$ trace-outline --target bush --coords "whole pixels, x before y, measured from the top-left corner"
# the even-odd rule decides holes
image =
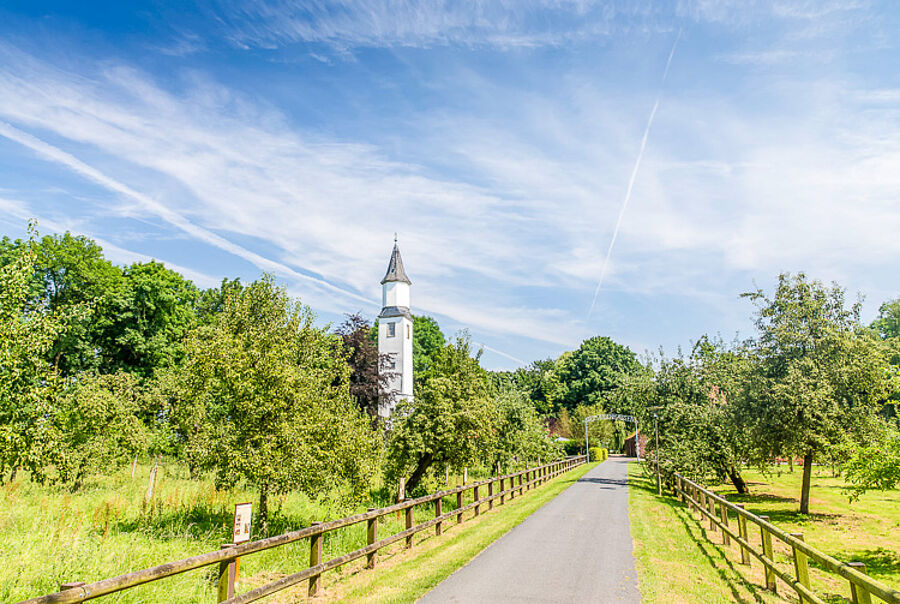
[[[601,462],[607,459],[609,454],[608,449],[599,447],[590,447],[590,461],[594,461]]]
[[[568,456],[573,456],[578,454],[580,449],[580,443],[574,440],[563,441],[562,443],[565,455]]]

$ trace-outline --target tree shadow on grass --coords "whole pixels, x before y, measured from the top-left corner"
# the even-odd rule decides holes
[[[657,501],[670,507],[684,527],[686,533],[728,588],[735,602],[745,603],[749,601],[736,588],[740,586],[747,590],[752,597],[752,601],[760,604],[764,604],[765,600],[760,595],[760,588],[746,580],[741,573],[728,558],[727,554],[709,540],[707,536],[707,530],[700,524],[694,521],[685,505],[666,496],[660,497],[656,494],[656,483],[644,477],[629,477],[629,487],[644,490]],[[714,556],[715,552],[720,556]]]
[[[751,492],[752,493],[746,494],[728,493],[727,497],[730,502],[737,503],[775,502],[797,502],[797,498],[780,496],[766,493],[755,494]]]
[[[862,562],[866,564],[867,573],[874,576],[884,576],[900,574],[900,552],[896,551],[892,551],[885,548],[877,548],[863,551],[855,550],[842,552],[834,556],[843,561],[849,561]]]

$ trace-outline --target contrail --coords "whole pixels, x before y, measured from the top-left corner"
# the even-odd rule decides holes
[[[666,63],[660,86],[660,90],[652,109],[643,134],[638,152],[628,184],[626,192],[602,266],[599,280],[594,292],[591,305],[587,317],[587,321],[591,317],[605,276],[613,248],[615,244],[624,214],[629,203],[651,127],[661,100],[663,83],[665,83],[674,54],[682,32],[680,28],[679,30]]]
[[[521,365],[527,365],[528,362],[496,349],[479,342],[472,342],[482,348],[489,351],[509,359],[518,363]]]
[[[372,300],[336,286],[322,279],[301,273],[282,263],[268,259],[213,232],[194,224],[183,216],[150,197],[106,175],[70,154],[40,139],[5,122],[0,121],[0,136],[19,143],[49,160],[59,163],[88,179],[110,190],[135,200],[150,212],[158,216],[171,225],[198,239],[241,258],[253,264],[263,271],[269,271],[292,277],[298,280],[310,282],[339,294],[370,304],[376,303]]]

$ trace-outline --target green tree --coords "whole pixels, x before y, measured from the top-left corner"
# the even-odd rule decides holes
[[[349,371],[339,339],[313,324],[314,316],[309,308],[291,300],[269,275],[260,280],[227,294],[223,310],[210,324],[198,326],[187,337],[185,361],[175,387],[175,417],[187,442],[185,449],[190,463],[199,470],[214,470],[218,485],[231,485],[243,479],[260,490],[259,515],[264,527],[268,517],[268,494],[298,489],[316,498],[329,495],[359,498],[365,493],[373,473],[377,438],[368,430],[369,421],[356,405],[348,391]]]
[[[104,258],[101,247],[91,239],[66,233],[61,235],[49,235],[32,242],[12,241],[5,237],[0,246],[0,257],[7,257],[21,246],[32,246],[34,253],[34,272],[29,286],[32,304],[43,305],[51,312],[62,311],[68,307],[79,307],[83,310],[78,321],[74,321],[57,339],[49,352],[49,357],[55,369],[65,376],[99,368],[101,364],[99,336],[115,315],[114,306],[124,291],[124,278],[122,270]]]
[[[748,426],[758,463],[767,463],[775,455],[802,455],[804,460],[800,513],[808,513],[812,463],[816,456],[848,438],[864,443],[870,425],[888,391],[890,379],[885,345],[859,323],[859,303],[847,307],[844,290],[836,285],[828,287],[817,281],[809,281],[803,273],[780,275],[774,296],[769,298],[760,290],[746,294],[755,304],[758,336],[752,345],[755,361],[742,402],[742,420]]]
[[[184,355],[183,338],[194,323],[196,316],[195,304],[200,294],[194,284],[160,263],[154,261],[146,263],[135,263],[125,270],[125,286],[123,294],[112,309],[113,315],[109,325],[104,329],[101,344],[105,359],[101,370],[107,374],[121,370],[133,372],[144,377],[152,375],[155,369],[176,366]]]
[[[446,344],[446,340],[436,320],[431,317],[413,315],[413,370],[415,374],[421,374],[428,370],[435,356]]]
[[[900,338],[900,299],[896,299],[882,304],[879,309],[879,314],[872,324],[872,328],[878,331],[880,335],[883,339],[894,338]]]
[[[143,389],[136,376],[126,373],[94,376],[80,375],[59,398],[53,411],[48,442],[50,451],[46,457],[56,471],[52,479],[68,484],[75,490],[79,489],[88,475],[94,472],[114,470],[147,447],[148,431],[138,417],[142,406]],[[40,473],[45,479],[51,465],[47,464]]]
[[[52,415],[55,400],[61,385],[61,380],[48,361],[50,351],[69,325],[81,318],[78,308],[69,308],[64,311],[51,311],[46,301],[33,295],[34,269],[37,259],[36,228],[30,224],[28,240],[12,249],[6,249],[6,262],[0,269],[0,477],[9,472],[13,477],[19,469],[24,468],[40,474],[47,463],[45,456],[49,449],[47,442],[46,419]]]
[[[428,370],[415,381],[415,395],[413,400],[400,400],[391,417],[393,424],[388,444],[388,462],[387,474],[391,481],[410,473],[406,485],[410,492],[419,484],[433,465],[461,467],[474,462],[487,450],[489,441],[495,430],[497,418],[488,391],[486,372],[479,366],[478,357],[473,357],[469,337],[465,334],[437,351]]]
[[[595,336],[583,342],[579,348],[570,355],[562,356],[557,363],[556,376],[560,384],[558,404],[571,410],[580,405],[592,405],[610,400],[627,375],[639,374],[643,369],[631,350],[614,342],[608,337]]]

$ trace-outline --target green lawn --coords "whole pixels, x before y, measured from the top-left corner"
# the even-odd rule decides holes
[[[845,484],[840,477],[834,478],[830,469],[825,467],[814,467],[810,501],[810,515],[798,514],[802,473],[799,468],[790,473],[787,467],[780,467],[765,475],[756,470],[743,473],[750,485],[751,495],[741,496],[729,485],[721,485],[713,489],[735,503],[744,503],[748,510],[758,515],[768,515],[773,523],[790,533],[801,532],[808,543],[843,562],[865,561],[869,575],[900,591],[900,491],[869,492],[852,504],[843,490]],[[837,602],[849,597],[848,584],[844,579],[820,571],[810,562],[814,590],[824,599]],[[780,557],[790,569],[787,548],[782,548]]]
[[[741,564],[737,547],[722,548],[720,532],[710,533],[671,496],[656,497],[654,480],[645,477],[637,464],[630,464],[630,510],[641,591],[645,602],[757,602],[782,601],[764,590],[761,566],[754,558],[749,569]],[[802,532],[808,543],[840,560],[866,562],[870,575],[896,589],[900,587],[900,492],[869,493],[853,504],[849,503],[840,478],[832,478],[828,468],[815,468],[811,501],[811,515],[797,514],[801,473],[784,470],[765,475],[758,472],[746,472],[745,477],[750,483],[751,495],[739,496],[725,484],[714,489],[731,501],[744,504],[753,513],[769,516],[772,522],[788,532]],[[812,587],[821,598],[832,602],[850,601],[847,581],[823,572],[811,565]],[[788,549],[775,540],[777,561],[788,571],[792,568]],[[796,602],[792,589],[779,582],[779,593]],[[750,525],[751,542],[758,542],[759,536]]]
[[[722,543],[714,535],[712,544],[706,537],[706,532],[682,505],[668,496],[657,497],[655,479],[645,477],[637,462],[629,463],[629,510],[638,580],[643,602],[647,604],[664,603],[785,602],[758,586],[764,581],[758,564],[748,571],[738,563],[740,559],[729,552],[725,553],[714,543]]]
[[[213,550],[229,540],[234,503],[257,500],[254,492],[240,489],[216,490],[210,481],[190,480],[183,466],[167,466],[161,471],[151,506],[143,505],[150,467],[139,465],[134,480],[128,468],[111,476],[93,478],[77,494],[57,487],[41,487],[21,477],[0,487],[0,602],[16,601],[56,591],[60,583],[79,580],[91,582]],[[384,601],[412,601],[571,483],[586,470],[582,467],[471,521],[467,520],[460,528],[452,526],[440,540],[420,534],[424,541],[410,553],[397,549],[385,554],[381,570],[361,572],[354,565],[325,574],[326,591],[343,594],[340,599],[369,601],[384,591]],[[214,568],[207,567],[134,588],[103,599],[109,602],[215,602]],[[324,501],[315,502],[300,494],[276,497],[269,503],[274,513],[270,535],[309,525],[313,521],[337,518],[375,506],[386,505],[388,501],[375,501],[349,509]],[[307,540],[242,558],[238,593],[304,568],[309,557]],[[326,560],[365,545],[365,523],[326,534],[324,545]],[[379,534],[385,536],[402,530],[402,521],[392,516],[381,519]],[[292,593],[274,601],[293,601],[299,597]],[[443,505],[446,512],[456,505],[448,497]],[[419,518],[427,517],[428,512],[422,509]],[[253,538],[261,537],[255,528]]]

